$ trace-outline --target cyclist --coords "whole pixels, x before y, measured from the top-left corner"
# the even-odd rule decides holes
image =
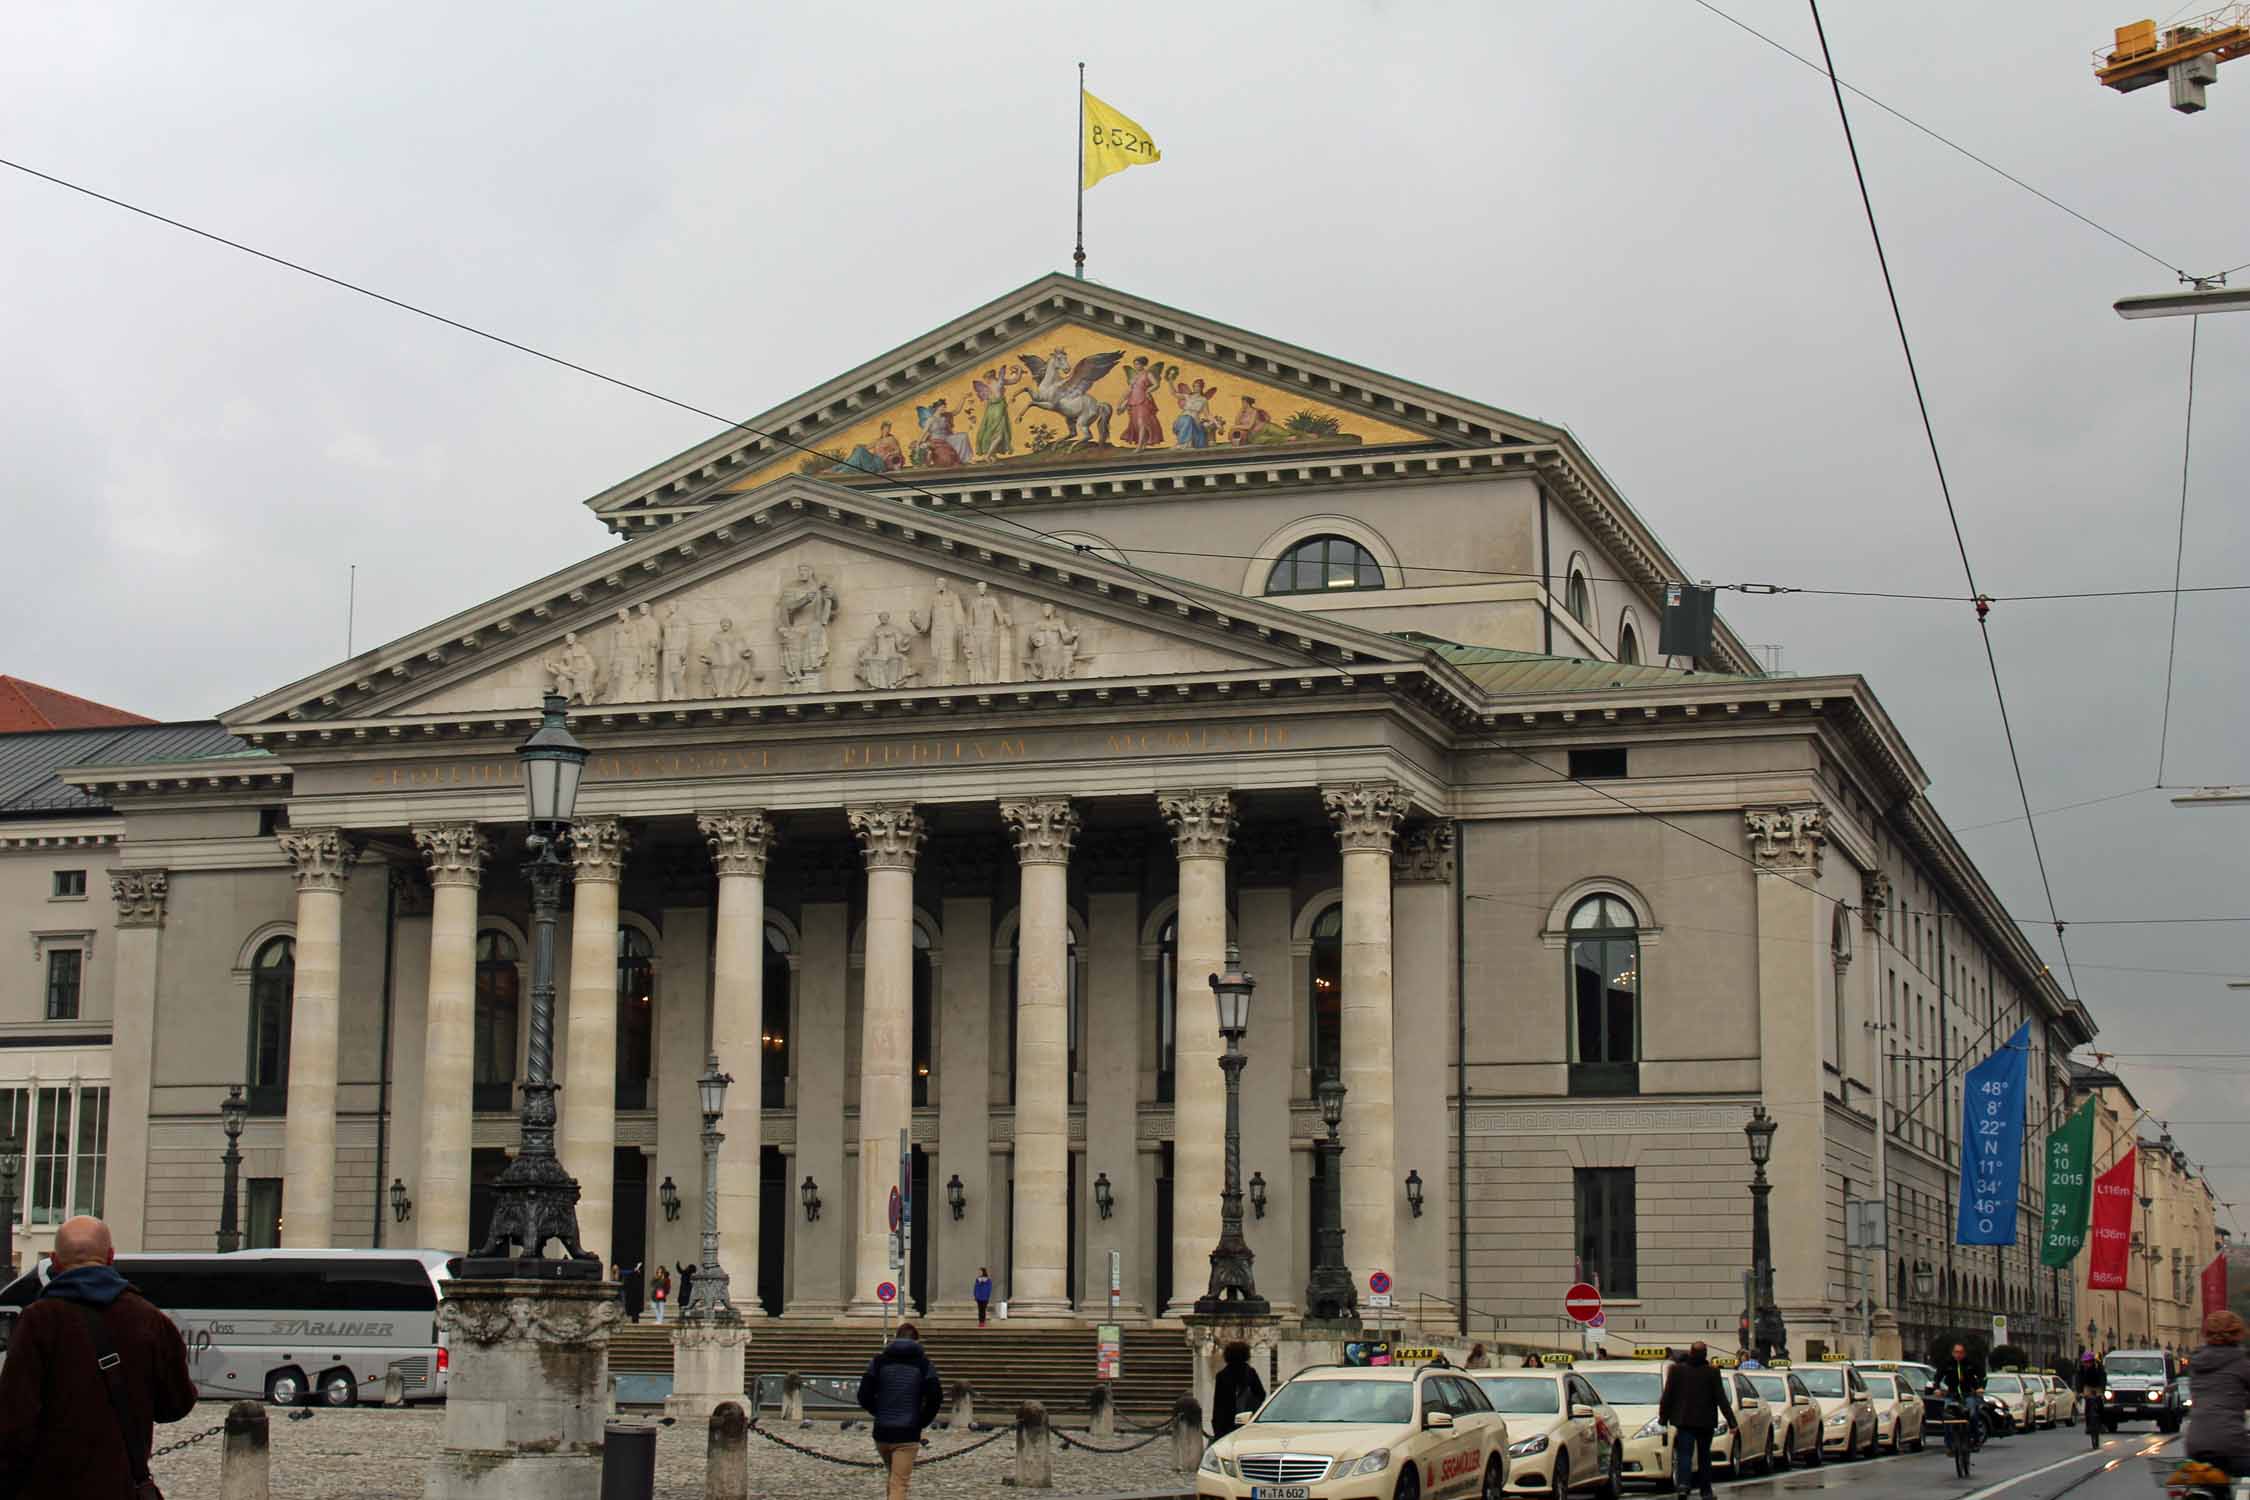
[[[2100,1446],[2102,1426],[2101,1409],[2107,1385],[2106,1370],[2098,1357],[2090,1349],[2082,1354],[2075,1381],[2091,1446],[2096,1448]]]
[[[2250,1475],[2250,1434],[2244,1426],[2246,1399],[2250,1399],[2250,1354],[2244,1350],[2245,1321],[2232,1311],[2222,1310],[2211,1313],[2204,1321],[2205,1346],[2195,1352],[2189,1364],[2194,1403],[2184,1446],[2190,1459],[2215,1466],[2234,1479]]]
[[[1940,1368],[1938,1384],[1959,1402],[1969,1423],[1969,1435],[1972,1445],[1981,1447],[1984,1437],[1983,1393],[1985,1386],[1985,1373],[1982,1362],[1972,1357],[1964,1343],[1955,1342],[1949,1360]]]

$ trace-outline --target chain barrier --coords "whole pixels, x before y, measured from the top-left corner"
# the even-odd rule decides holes
[[[884,1471],[888,1466],[882,1460],[857,1460],[837,1455],[781,1437],[753,1422],[748,1430],[787,1450],[841,1467]],[[997,1430],[975,1442],[928,1457],[917,1455],[916,1464],[918,1468],[951,1460],[976,1451],[1012,1433],[1014,1429],[1012,1425]]]
[[[1067,1447],[1092,1453],[1113,1455],[1130,1453],[1154,1443],[1167,1434],[1168,1429],[1157,1431],[1137,1442],[1121,1447],[1110,1448],[1097,1446],[1077,1440],[1059,1427],[1049,1429],[1054,1437]]]
[[[171,1444],[152,1449],[149,1456],[152,1460],[159,1457],[186,1449],[211,1437],[223,1433],[225,1429],[224,1422]]]
[[[918,1469],[967,1455],[1014,1433],[1015,1428],[1011,1425],[999,1428],[975,1442],[929,1458],[917,1457],[916,1465]]]

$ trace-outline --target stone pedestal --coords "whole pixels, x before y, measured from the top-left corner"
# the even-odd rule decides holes
[[[1887,1308],[1879,1308],[1874,1315],[1873,1326],[1874,1357],[1880,1360],[1898,1360],[1904,1358],[1901,1330],[1896,1315]]]
[[[1190,1315],[1183,1319],[1186,1340],[1192,1353],[1194,1398],[1208,1421],[1211,1414],[1216,1374],[1221,1365],[1225,1347],[1237,1340],[1250,1345],[1252,1364],[1269,1391],[1275,1387],[1271,1374],[1272,1357],[1281,1342],[1281,1321],[1277,1316],[1247,1317]]]
[[[428,1471],[426,1494],[433,1500],[599,1500],[610,1328],[623,1317],[616,1284],[592,1281],[450,1280],[438,1315],[451,1347],[451,1380],[441,1452]]]
[[[723,1403],[732,1402],[748,1407],[745,1391],[745,1354],[750,1341],[749,1329],[740,1317],[730,1309],[722,1315],[683,1317],[673,1338],[673,1390],[666,1402],[665,1415],[684,1420],[707,1420]]]

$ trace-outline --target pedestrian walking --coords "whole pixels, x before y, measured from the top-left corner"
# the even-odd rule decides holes
[[[656,1269],[651,1284],[650,1296],[654,1311],[654,1321],[660,1325],[664,1320],[665,1304],[669,1300],[671,1289],[671,1274],[668,1268],[660,1263]]]
[[[939,1373],[920,1343],[917,1325],[902,1321],[896,1335],[869,1363],[857,1390],[858,1405],[872,1418],[873,1437],[888,1474],[887,1500],[906,1500],[924,1429],[934,1421],[941,1407],[943,1389]]]
[[[992,1291],[992,1283],[988,1268],[981,1267],[973,1283],[973,1295],[977,1308],[979,1327],[986,1326]]]
[[[686,1263],[675,1263],[678,1274],[679,1302],[683,1315],[692,1305],[692,1286],[698,1270],[697,1265]]]
[[[1491,1362],[1485,1344],[1478,1342],[1473,1344],[1467,1355],[1465,1367],[1471,1369],[1482,1369],[1490,1367]]]
[[[83,1500],[87,1497],[156,1495],[147,1469],[155,1422],[174,1423],[191,1413],[197,1397],[179,1330],[115,1270],[111,1232],[101,1220],[82,1216],[66,1221],[57,1231],[52,1278],[17,1321],[0,1376],[0,1492],[26,1500]]]
[[[1711,1451],[1716,1429],[1722,1419],[1739,1440],[1739,1426],[1720,1371],[1709,1362],[1707,1344],[1697,1340],[1667,1374],[1660,1398],[1658,1421],[1675,1429],[1674,1457],[1675,1461],[1674,1484],[1676,1496],[1688,1496],[1691,1478],[1702,1500],[1713,1500]]]
[[[621,1294],[628,1320],[636,1323],[640,1320],[644,1307],[644,1277],[642,1265],[637,1264],[623,1272],[620,1278]]]
[[[1224,1348],[1221,1370],[1215,1378],[1213,1397],[1213,1441],[1226,1436],[1265,1402],[1266,1392],[1259,1374],[1251,1362],[1251,1349],[1247,1342],[1233,1341]]]

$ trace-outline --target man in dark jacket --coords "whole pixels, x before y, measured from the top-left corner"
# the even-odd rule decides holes
[[[1985,1432],[1985,1419],[1983,1393],[1987,1381],[1982,1361],[1972,1356],[1963,1342],[1953,1344],[1951,1356],[1939,1370],[1938,1385],[1960,1403],[1963,1415],[1969,1420],[1972,1443],[1982,1444]]]
[[[1725,1376],[1709,1362],[1707,1344],[1698,1340],[1667,1374],[1660,1398],[1658,1421],[1675,1429],[1674,1453],[1675,1491],[1680,1496],[1687,1496],[1692,1476],[1703,1500],[1712,1500],[1711,1448],[1716,1429],[1721,1420],[1739,1437],[1739,1426],[1726,1389]]]
[[[180,1334],[170,1319],[143,1298],[110,1265],[115,1256],[108,1227],[97,1219],[79,1216],[58,1229],[51,1281],[18,1319],[0,1375],[0,1492],[28,1500],[70,1500],[129,1495],[136,1470],[145,1475],[155,1422],[175,1423],[190,1414],[197,1396]],[[101,1371],[90,1323],[98,1317],[119,1360],[114,1377]],[[112,1378],[124,1421],[112,1402]]]
[[[937,1370],[919,1343],[917,1326],[910,1322],[900,1323],[898,1334],[868,1365],[857,1391],[858,1404],[870,1415],[878,1453],[888,1467],[888,1500],[905,1500],[923,1431],[936,1418],[942,1403],[942,1382]]]
[[[1226,1436],[1246,1417],[1264,1403],[1266,1394],[1262,1381],[1251,1360],[1251,1349],[1246,1341],[1232,1341],[1224,1349],[1222,1367],[1215,1378],[1213,1398],[1213,1440]]]

